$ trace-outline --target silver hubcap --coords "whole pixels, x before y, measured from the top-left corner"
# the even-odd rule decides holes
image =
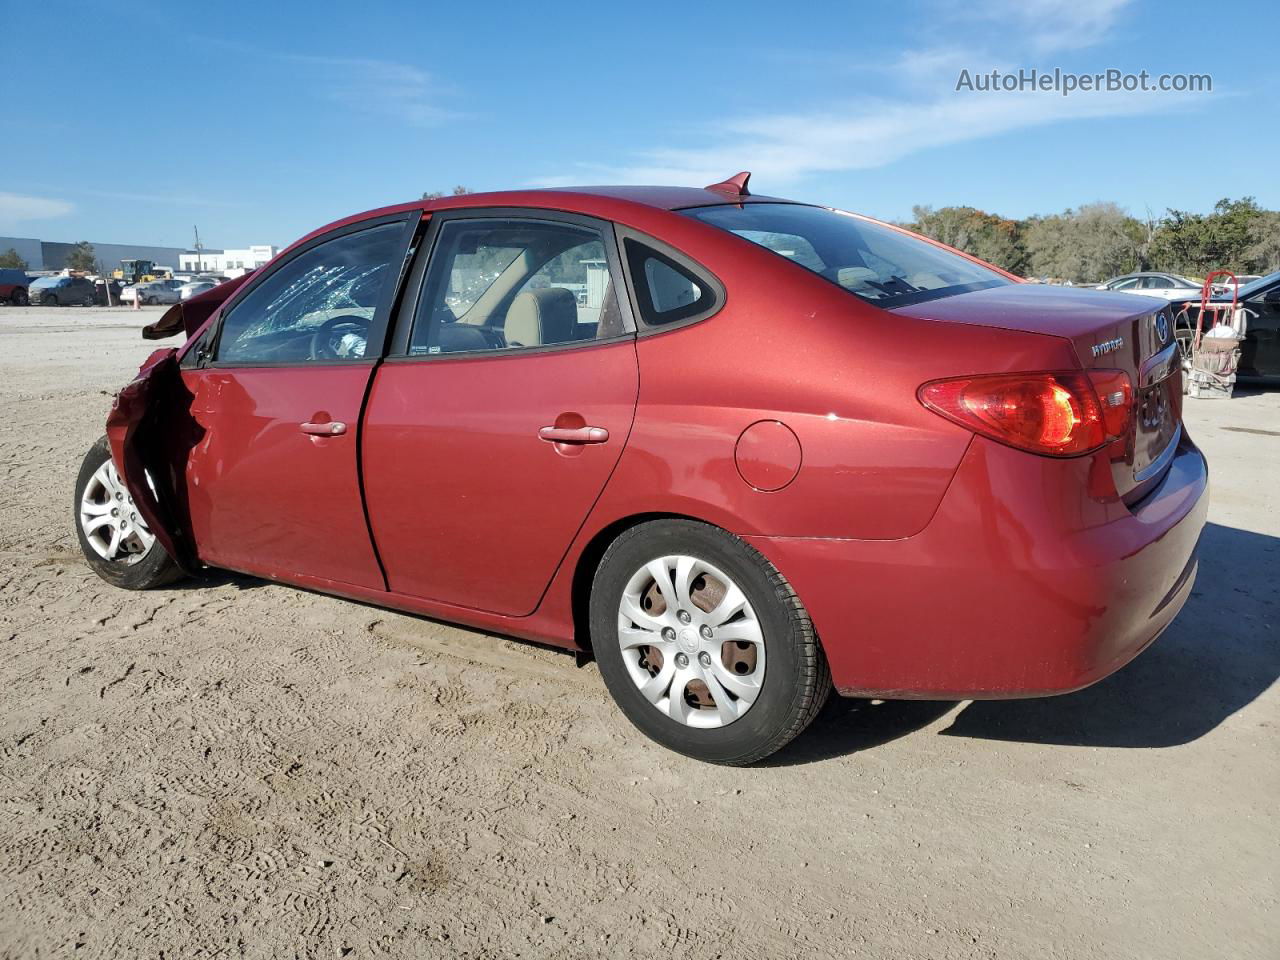
[[[111,460],[106,460],[92,476],[81,498],[79,510],[79,522],[87,540],[94,551],[103,559],[134,564],[145,555],[156,539],[139,513],[123,481]]]
[[[624,662],[638,689],[655,708],[684,725],[700,728],[722,727],[740,718],[755,702],[761,690],[765,668],[765,646],[762,628],[743,591],[721,570],[694,557],[680,555],[657,558],[635,572],[626,585],[619,607],[618,635]]]

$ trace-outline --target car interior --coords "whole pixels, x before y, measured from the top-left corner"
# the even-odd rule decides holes
[[[259,361],[282,362],[301,360],[358,359],[364,356],[369,327],[375,312],[385,266],[364,266],[347,270],[326,271],[323,284],[314,283],[306,296],[282,296],[269,305],[260,323],[238,330],[233,329],[234,317],[228,316],[218,353],[220,359],[235,362]],[[278,322],[290,313],[289,307],[294,305],[297,313],[286,322]],[[236,309],[250,312],[253,305],[247,300]]]
[[[838,285],[862,299],[889,308],[1002,284],[1009,282],[983,266],[944,251],[925,246],[875,222],[816,207],[797,204],[760,203],[741,207],[728,205],[690,209],[687,215],[722,228],[768,249]]]
[[[613,338],[626,332],[613,288],[603,244],[595,231],[566,224],[546,222],[494,221],[454,221],[443,225],[414,324],[409,353],[419,355],[538,347]]]
[[[487,220],[446,222],[437,241],[414,324],[409,352],[417,355],[529,348],[614,338],[626,333],[601,236],[594,230],[554,221]],[[376,227],[320,245],[274,273],[235,306],[224,321],[217,352],[220,360],[234,362],[273,362],[363,358],[368,334],[394,252],[388,227]]]

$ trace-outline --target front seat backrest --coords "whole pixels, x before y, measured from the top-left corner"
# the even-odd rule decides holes
[[[565,288],[551,287],[524,291],[517,296],[507,311],[504,328],[507,345],[531,347],[572,341],[576,339],[577,310],[575,294]]]

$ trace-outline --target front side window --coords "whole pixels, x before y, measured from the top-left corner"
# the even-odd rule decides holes
[[[697,208],[682,211],[687,215],[761,245],[836,284],[865,301],[889,308],[1012,283],[996,271],[918,238],[857,216],[819,207],[780,203],[754,203]]]
[[[387,284],[395,282],[402,259],[402,222],[392,222],[336,237],[304,251],[273,272],[235,304],[223,320],[217,351],[218,361],[239,363],[356,360],[365,358],[376,310]]]
[[[410,354],[425,355],[545,347],[608,339],[627,333],[619,310],[603,237],[595,228],[570,223],[495,217],[445,221],[440,228],[416,313],[409,348]]]

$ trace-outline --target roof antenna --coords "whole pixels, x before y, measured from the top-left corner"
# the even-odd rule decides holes
[[[750,171],[743,171],[721,182],[709,185],[704,189],[721,193],[733,197],[744,197],[749,196],[748,183],[751,175]]]

